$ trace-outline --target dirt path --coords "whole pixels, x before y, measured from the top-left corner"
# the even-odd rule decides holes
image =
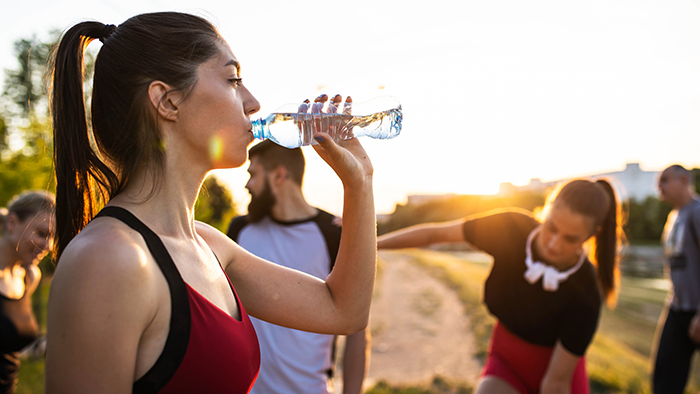
[[[416,383],[430,380],[436,375],[474,384],[482,366],[474,357],[473,337],[469,330],[469,323],[456,294],[430,275],[422,268],[410,262],[406,257],[396,253],[382,252],[379,257],[383,262],[383,272],[376,284],[376,292],[371,311],[372,355],[367,388],[381,379],[391,383]]]

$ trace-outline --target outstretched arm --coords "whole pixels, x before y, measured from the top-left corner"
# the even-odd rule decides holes
[[[464,221],[463,219],[458,219],[453,221],[438,223],[419,224],[403,229],[388,233],[378,237],[377,249],[394,249],[429,246],[436,243],[453,242],[465,242],[462,229]]]

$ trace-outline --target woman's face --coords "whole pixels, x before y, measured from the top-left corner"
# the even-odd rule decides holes
[[[49,212],[44,211],[32,216],[28,216],[24,221],[20,221],[16,215],[12,214],[8,215],[7,230],[7,235],[14,246],[19,259],[26,265],[38,263],[48,252],[51,247],[53,240],[53,236],[51,230],[56,227],[53,222],[54,218]]]
[[[535,245],[537,253],[542,259],[558,268],[567,268],[577,262],[583,247],[583,243],[587,241],[593,233],[593,219],[573,211],[564,204],[555,202],[552,206],[535,239]]]
[[[190,138],[189,145],[194,148],[193,155],[206,155],[209,159],[212,168],[229,168],[242,166],[247,161],[247,147],[253,140],[250,116],[260,109],[259,103],[242,83],[238,63],[227,44],[222,43],[218,55],[199,66],[197,71],[198,79],[194,88],[187,99],[183,101],[179,107],[181,123],[186,131],[186,138]]]

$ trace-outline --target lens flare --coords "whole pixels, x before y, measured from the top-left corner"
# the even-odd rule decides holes
[[[217,136],[213,136],[209,142],[209,156],[212,161],[218,161],[222,158],[223,148],[223,142],[221,137]]]

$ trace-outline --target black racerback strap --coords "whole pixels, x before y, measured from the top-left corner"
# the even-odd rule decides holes
[[[110,206],[102,209],[96,217],[112,217],[121,221],[141,234],[167,281],[170,290],[171,306],[171,313],[170,328],[163,351],[151,369],[133,384],[133,394],[150,393],[156,393],[164,387],[176,372],[185,356],[189,342],[191,326],[191,318],[189,300],[186,285],[166,248],[159,237],[133,214],[124,208],[114,206]]]

